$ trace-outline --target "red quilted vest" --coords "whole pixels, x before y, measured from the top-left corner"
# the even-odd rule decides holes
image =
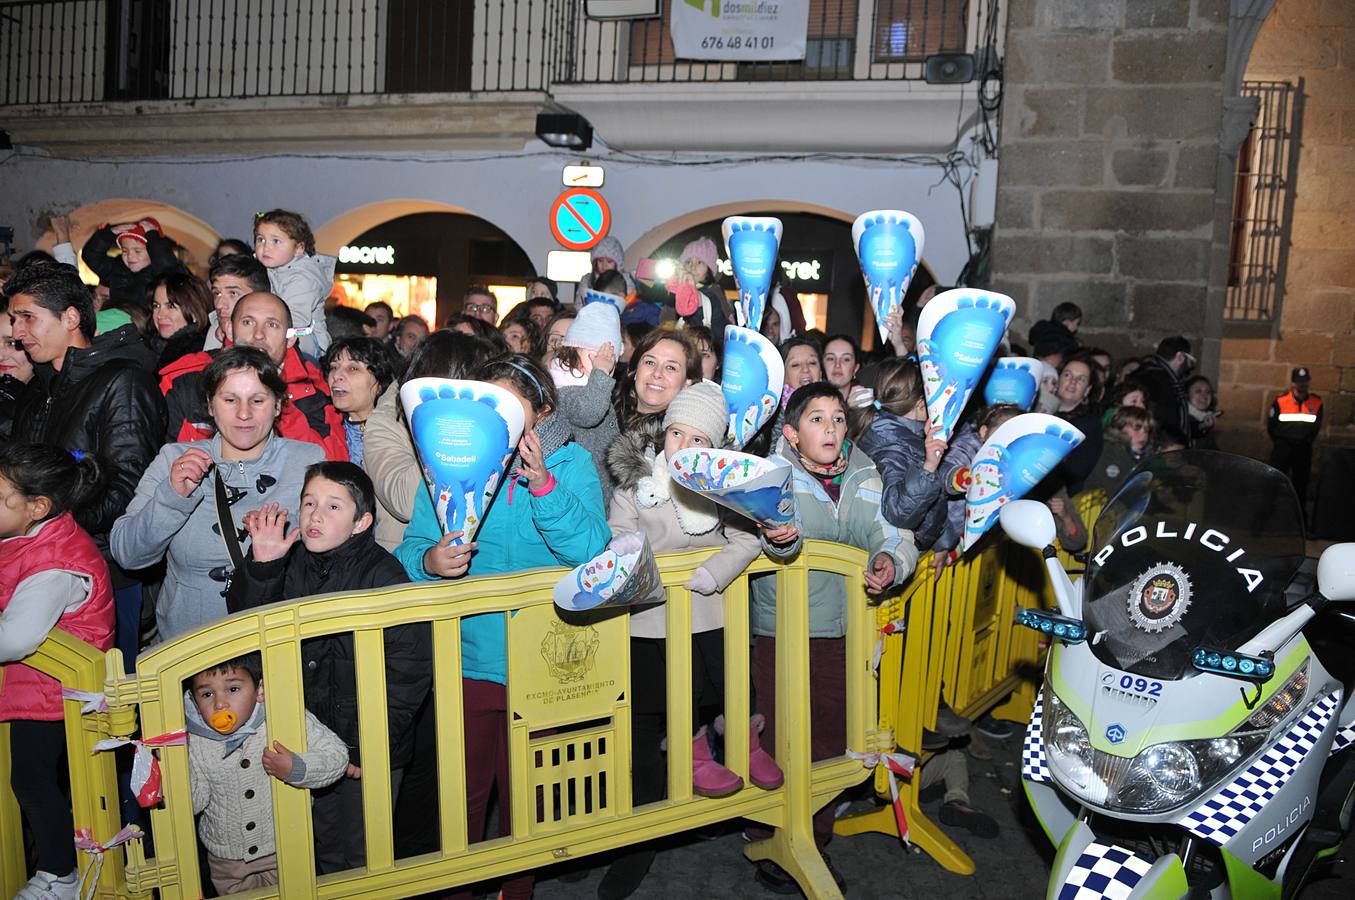
[[[56,627],[104,651],[112,647],[114,619],[113,595],[107,565],[90,536],[76,524],[70,513],[64,513],[55,519],[47,521],[36,536],[16,538],[0,542],[0,611],[7,607],[17,586],[28,577],[50,569],[73,571],[91,577],[93,582],[89,600],[74,611],[61,615]],[[3,664],[3,680],[0,684],[0,721],[20,720],[59,721],[64,714],[60,682],[22,663]]]

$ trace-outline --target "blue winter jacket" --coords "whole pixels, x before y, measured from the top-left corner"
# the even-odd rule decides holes
[[[478,546],[467,574],[478,575],[514,572],[537,567],[577,566],[603,551],[612,535],[607,523],[599,480],[590,453],[571,441],[546,458],[546,465],[557,481],[552,491],[544,496],[533,497],[521,479],[510,497],[507,483],[496,495],[476,536]],[[506,623],[503,614],[488,614],[464,618],[461,630],[463,677],[506,684]],[[427,490],[419,490],[403,542],[393,551],[413,581],[439,580],[424,569],[423,554],[443,536]]]

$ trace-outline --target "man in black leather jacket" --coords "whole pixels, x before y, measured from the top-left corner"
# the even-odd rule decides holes
[[[95,311],[91,295],[72,267],[54,263],[40,263],[22,269],[4,285],[15,339],[21,342],[35,365],[35,374],[17,409],[12,432],[13,440],[46,443],[96,456],[106,483],[97,500],[74,514],[79,524],[89,532],[108,559],[107,536],[114,522],[125,510],[146,467],[158,451],[165,428],[165,404],[153,376],[143,366],[145,353],[139,334],[131,324],[95,338]],[[118,609],[117,644],[132,661],[139,637],[140,585],[110,561]]]

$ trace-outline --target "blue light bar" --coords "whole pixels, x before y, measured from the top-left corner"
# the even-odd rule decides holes
[[[1081,621],[1054,613],[1018,608],[1016,615],[1016,623],[1069,644],[1081,643],[1087,639],[1087,628]]]
[[[1258,657],[1200,646],[1193,654],[1192,662],[1196,669],[1209,673],[1244,679],[1261,683],[1269,680],[1275,673],[1275,665],[1273,660],[1263,657]]]

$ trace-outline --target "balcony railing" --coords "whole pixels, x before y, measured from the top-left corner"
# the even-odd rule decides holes
[[[0,2],[0,106],[129,101],[369,94],[546,91],[554,84],[921,79],[924,57],[936,52],[973,50],[978,35],[990,33],[997,0],[811,0],[805,60],[794,62],[693,62],[677,58],[669,35],[667,0],[661,18],[605,22],[586,17],[585,0],[23,0]]]

